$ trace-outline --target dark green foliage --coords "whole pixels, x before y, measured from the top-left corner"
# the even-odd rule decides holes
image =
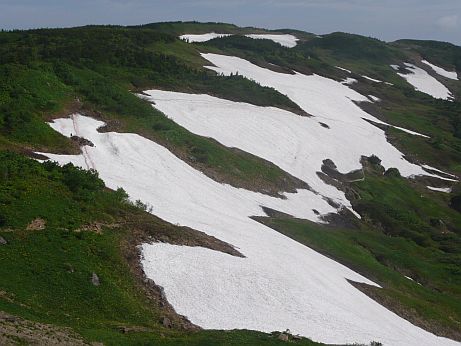
[[[92,221],[92,219],[105,219],[105,214],[122,203],[126,203],[126,196],[120,190],[116,193],[110,193],[105,190],[105,185],[98,177],[97,172],[84,170],[69,164],[61,167],[54,163],[48,162],[42,164],[14,153],[0,152],[0,173],[2,177],[0,181],[0,212],[3,218],[3,225],[10,227],[23,227],[37,217],[46,219],[49,225],[56,227],[77,227],[83,223]]]
[[[306,53],[315,54],[317,49],[325,50],[337,59],[342,60],[366,60],[364,61],[386,64],[403,57],[403,54],[397,50],[389,46],[384,42],[377,39],[339,32],[323,35],[322,37],[313,39],[305,43],[300,45],[297,49]]]
[[[198,92],[210,92],[218,96],[261,105],[272,105],[297,109],[296,105],[285,96],[280,94],[273,89],[259,86],[255,83],[240,77],[233,78],[216,76],[210,71],[196,69],[188,66],[177,57],[159,52],[154,49],[152,45],[176,43],[177,37],[150,29],[113,27],[94,27],[90,26],[81,28],[46,30],[35,30],[20,32],[0,32],[0,65],[11,63],[32,64],[38,61],[53,63],[55,72],[64,83],[73,85],[75,81],[68,67],[69,66],[102,72],[104,66],[142,69],[130,74],[128,78],[137,87],[158,86],[166,88],[188,88]],[[113,83],[117,76],[104,75]],[[96,85],[89,91],[93,93],[99,89],[100,85]],[[30,48],[36,53],[30,55]]]
[[[390,168],[386,170],[384,174],[385,176],[390,177],[396,178],[401,177],[399,170],[396,168]]]
[[[370,157],[367,157],[367,160],[370,164],[375,165],[380,165],[381,161],[381,159],[375,155],[371,155]]]
[[[387,175],[383,178],[379,176],[367,175],[364,181],[354,183],[361,198],[354,202],[354,208],[363,216],[370,220],[373,226],[392,236],[397,236],[412,240],[421,246],[438,249],[454,253],[461,253],[461,215],[450,209],[447,201],[431,198],[426,189],[423,194],[415,189],[404,179],[397,176]],[[448,243],[452,244],[447,247]]]
[[[461,71],[461,47],[455,45],[447,42],[443,42],[427,40],[399,40],[394,43],[398,47],[410,48],[419,52],[423,58],[428,60],[432,63],[450,69],[454,66],[456,71]]]
[[[284,47],[270,40],[260,39],[253,39],[243,36],[234,35],[226,37],[214,39],[206,42],[202,44],[203,46],[217,48],[227,54],[238,56],[248,60],[258,65],[268,68],[277,68],[280,72],[293,73],[295,71],[309,74],[314,70],[318,73],[327,75],[336,71],[333,67],[325,63],[314,51],[301,49],[302,45],[291,48]]]
[[[196,22],[198,21],[181,22],[167,22],[151,23],[138,26],[133,26],[130,28],[148,28],[157,31],[175,35],[178,36],[182,34],[203,33],[215,32],[220,33],[234,33],[241,32],[242,29],[232,24],[223,23],[215,22]]]
[[[176,38],[170,35],[149,30],[131,30],[126,28],[110,26],[105,27],[99,26],[89,26],[82,28],[58,29],[46,29],[0,33],[0,64],[15,63],[27,64],[39,60],[53,60],[68,61],[74,63],[102,63],[123,66],[142,66],[161,62],[160,58],[141,48],[156,42],[173,42]]]
[[[0,90],[0,135],[22,143],[34,144],[39,143],[45,147],[65,149],[69,147],[63,136],[55,132],[43,122],[42,113],[58,111],[69,96],[70,90],[44,65],[26,66],[14,64],[8,64],[0,66],[0,79],[2,83]]]
[[[457,211],[461,213],[461,195],[455,195],[457,196],[453,196],[450,200],[450,207]]]

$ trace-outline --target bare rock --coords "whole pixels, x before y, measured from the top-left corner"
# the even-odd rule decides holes
[[[172,326],[171,320],[168,318],[167,317],[163,317],[162,320],[162,325],[167,328],[171,328]]]
[[[8,244],[7,240],[1,236],[0,237],[0,245],[4,245]]]
[[[93,272],[92,274],[91,281],[94,286],[99,286],[100,284],[100,280],[97,274]]]
[[[281,333],[278,337],[279,340],[284,341],[289,341],[289,336],[287,334],[283,333]]]
[[[94,147],[94,144],[89,140],[85,138],[77,136],[75,136],[75,135],[71,137],[71,141],[72,140],[78,144],[80,146],[89,146]]]
[[[40,218],[36,218],[29,223],[26,229],[29,230],[41,230],[45,229],[46,225],[46,221]]]

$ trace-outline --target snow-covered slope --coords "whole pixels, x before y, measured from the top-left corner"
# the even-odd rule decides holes
[[[230,34],[220,34],[212,32],[213,33],[197,34],[189,34],[181,35],[180,38],[181,39],[191,43],[196,42],[203,42],[208,41],[212,39],[217,38],[228,36],[232,35]]]
[[[362,77],[370,81],[377,83],[382,83],[382,81],[377,79],[372,78],[365,75],[362,75]]]
[[[271,40],[283,46],[290,48],[296,46],[298,40],[295,36],[288,34],[248,34],[244,36],[255,39],[266,39]],[[212,32],[213,33],[199,34],[189,34],[181,35],[179,39],[185,40],[191,43],[196,42],[204,42],[216,38],[230,36],[233,34],[219,34]]]
[[[335,343],[380,341],[387,345],[459,345],[453,341],[435,336],[411,324],[378,304],[348,283],[346,279],[374,284],[362,276],[300,244],[250,219],[249,215],[262,215],[261,205],[277,209],[295,216],[313,219],[314,215],[307,206],[317,203],[323,213],[332,208],[319,197],[307,191],[287,195],[287,200],[278,199],[217,183],[183,162],[163,147],[136,134],[98,133],[96,129],[104,123],[90,118],[76,115],[71,119],[59,119],[50,125],[68,137],[72,133],[88,139],[94,143],[94,147],[86,147],[82,155],[72,156],[46,154],[52,159],[62,163],[72,162],[83,167],[93,166],[110,188],[122,186],[133,199],[139,199],[151,205],[155,214],[172,223],[177,223],[198,229],[236,246],[247,258],[241,258],[199,247],[175,246],[162,243],[144,244],[142,262],[146,275],[165,288],[166,296],[178,312],[187,316],[194,322],[206,328],[242,328],[266,331],[290,329],[295,333],[299,333],[324,342]]]
[[[454,80],[458,80],[458,76],[456,71],[448,71],[440,67],[433,64],[432,64],[426,60],[422,60],[421,62],[429,66],[438,74],[444,77]]]
[[[397,167],[404,176],[427,174],[423,169],[404,160],[401,153],[386,141],[385,132],[361,118],[366,117],[371,120],[380,121],[363,112],[350,99],[363,99],[352,90],[343,86],[339,83],[319,76],[308,76],[298,75],[298,80],[295,75],[289,83],[292,87],[296,84],[302,87],[307,98],[311,100],[315,97],[317,109],[309,108],[312,114],[321,114],[322,116],[304,117],[272,107],[261,107],[219,99],[211,96],[153,90],[145,91],[155,103],[155,107],[179,124],[194,133],[215,139],[228,147],[236,147],[272,162],[291,174],[306,182],[317,192],[344,206],[351,207],[343,193],[332,186],[324,183],[316,173],[321,171],[322,161],[329,158],[334,161],[340,171],[344,173],[361,168],[360,159],[362,155],[370,156],[374,154],[379,156],[386,168]],[[319,121],[328,125],[329,129],[320,126]],[[309,89],[318,93],[308,96]],[[280,74],[283,79],[292,75]],[[267,69],[265,73],[278,75]],[[316,209],[315,205],[307,204],[312,209]],[[334,101],[337,105],[332,107]]]
[[[453,190],[450,188],[443,188],[427,186],[427,188],[433,191],[448,193],[449,193]]]
[[[410,84],[414,86],[416,90],[420,91],[439,99],[449,100],[453,98],[451,92],[441,83],[429,74],[424,70],[414,65],[409,63],[405,63],[406,69],[409,73],[406,74],[400,73],[397,74],[404,78],[410,83]]]
[[[288,34],[251,34],[247,35],[244,36],[246,36],[255,39],[266,39],[271,40],[281,45],[286,47],[291,48],[295,47],[297,44],[298,38],[292,35]]]

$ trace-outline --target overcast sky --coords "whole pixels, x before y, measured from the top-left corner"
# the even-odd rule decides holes
[[[461,45],[461,0],[251,0],[82,0],[0,0],[0,29],[50,27],[65,27],[89,24],[138,24],[161,21],[181,20],[218,21],[228,22],[243,26],[255,26],[273,29],[280,28],[293,28],[321,34],[337,31],[343,31],[375,37],[388,41],[400,38],[433,39],[447,41]]]

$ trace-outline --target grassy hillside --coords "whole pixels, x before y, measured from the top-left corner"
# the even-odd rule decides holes
[[[0,153],[0,235],[6,244],[0,245],[0,311],[32,321],[70,328],[86,341],[98,341],[107,344],[148,345],[191,344],[230,344],[235,345],[261,343],[280,344],[276,336],[246,331],[235,331],[227,333],[215,331],[199,331],[173,312],[154,286],[146,286],[137,261],[137,244],[147,238],[179,243],[196,244],[213,248],[225,247],[218,241],[198,232],[171,225],[145,212],[141,203],[129,203],[123,190],[111,191],[106,189],[96,173],[82,170],[71,165],[60,167],[52,163],[41,164],[17,154]],[[0,342],[28,340],[25,333],[13,340],[2,334]],[[299,345],[316,345],[308,340],[299,340]],[[99,285],[92,283],[92,274],[98,275]],[[172,328],[164,325],[163,318],[169,318]]]

